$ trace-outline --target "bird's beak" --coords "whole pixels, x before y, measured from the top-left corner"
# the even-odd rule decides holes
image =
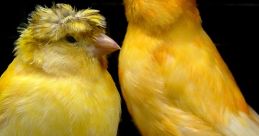
[[[96,41],[95,46],[97,50],[97,53],[100,55],[106,55],[111,53],[115,51],[120,49],[120,46],[112,39],[108,36],[104,34],[102,34],[98,37],[97,37]]]

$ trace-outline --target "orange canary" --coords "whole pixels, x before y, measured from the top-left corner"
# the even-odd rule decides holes
[[[50,8],[38,6],[29,19],[29,23],[25,28],[21,30],[21,34],[16,43],[15,53],[16,57],[1,77],[0,80],[0,136],[116,136],[120,117],[120,99],[119,94],[111,77],[106,68],[106,55],[120,48],[111,38],[105,35],[105,18],[99,14],[98,10],[90,9],[86,9],[77,11],[67,4],[57,4]]]
[[[128,22],[128,26],[127,31],[119,57],[119,77],[123,95],[130,113],[133,118],[134,122],[143,136],[259,136],[259,117],[246,102],[239,89],[231,73],[218,52],[213,42],[202,28],[200,16],[196,4],[196,0],[124,0],[126,15]]]

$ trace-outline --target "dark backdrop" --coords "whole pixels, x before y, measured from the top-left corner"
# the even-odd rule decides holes
[[[259,106],[257,105],[258,99],[257,91],[259,91],[259,82],[258,78],[259,74],[258,70],[259,59],[257,47],[258,46],[259,16],[259,0],[198,0],[197,2],[203,22],[203,27],[215,43],[220,53],[232,72],[248,103],[259,113]],[[17,28],[20,24],[27,21],[26,19],[28,15],[34,8],[37,4],[49,6],[52,6],[52,1],[46,0],[29,0],[23,1],[7,0],[6,3],[2,3],[1,8],[1,22],[0,65],[0,74],[7,68],[8,64],[12,61],[13,57],[12,51],[14,46],[13,43],[18,38]],[[89,7],[99,9],[106,18],[108,25],[108,34],[121,45],[126,31],[127,22],[124,15],[123,0],[52,0],[56,3],[61,2],[71,4],[79,9],[85,8]],[[119,129],[119,135],[130,135],[135,136],[139,135],[131,120],[123,100],[122,109],[122,117]],[[117,84],[118,88],[117,65],[118,51],[109,57],[109,70]]]

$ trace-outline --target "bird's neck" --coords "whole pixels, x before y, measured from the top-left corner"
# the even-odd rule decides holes
[[[94,77],[99,76],[106,71],[106,70],[98,59],[90,57],[79,58],[80,56],[80,54],[78,58],[54,58],[46,60],[42,59],[42,61],[37,63],[25,61],[24,59],[19,56],[16,57],[14,61],[15,62],[18,69],[17,68],[17,72],[21,74],[28,74],[33,73],[35,74],[46,75],[59,78],[60,77],[81,77],[85,79],[89,77],[90,78]],[[73,59],[72,61],[69,59]],[[47,55],[46,58],[48,58]]]
[[[138,25],[142,25],[142,27],[149,27],[155,29],[166,29],[176,22],[180,17],[187,14],[193,18],[197,22],[201,21],[200,20],[199,13],[196,7],[196,1],[194,0],[124,0],[125,6],[126,16],[129,23],[133,23]]]
[[[129,40],[130,42],[134,42],[134,44],[127,44],[124,46],[136,46],[136,48],[142,50],[142,46],[145,49],[156,48],[155,46],[161,45],[162,41],[166,42],[170,42],[168,44],[172,45],[181,44],[179,45],[184,45],[184,43],[189,43],[196,38],[200,36],[206,36],[206,34],[203,30],[200,22],[196,20],[191,16],[184,16],[186,15],[179,17],[173,24],[162,29],[158,29],[147,26],[144,26],[140,24],[137,24],[129,22],[127,32],[125,39],[125,41]],[[138,42],[141,43],[141,46],[137,44]],[[134,41],[130,40],[134,39]],[[129,42],[125,42],[123,43],[127,43]]]

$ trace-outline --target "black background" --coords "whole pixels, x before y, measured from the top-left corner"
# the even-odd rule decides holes
[[[202,24],[204,28],[216,45],[220,53],[232,72],[248,103],[259,113],[259,106],[257,105],[258,99],[257,91],[259,91],[259,72],[258,50],[257,50],[259,35],[259,0],[197,0],[198,6],[203,21]],[[121,45],[126,31],[127,23],[124,14],[124,9],[122,0],[58,0],[54,1],[44,0],[33,0],[20,1],[8,0],[6,3],[1,5],[1,21],[0,60],[0,74],[4,71],[13,58],[13,53],[14,41],[18,38],[17,27],[22,23],[27,22],[28,14],[34,9],[35,5],[42,5],[51,6],[53,2],[57,3],[61,2],[70,4],[80,9],[87,8],[89,7],[99,9],[106,18],[108,25],[107,31],[110,36]],[[119,135],[130,135],[135,136],[139,135],[138,131],[136,130],[126,109],[124,101],[122,102],[122,117],[119,129]],[[109,58],[109,70],[119,89],[117,73],[117,61],[119,52],[114,52]]]

